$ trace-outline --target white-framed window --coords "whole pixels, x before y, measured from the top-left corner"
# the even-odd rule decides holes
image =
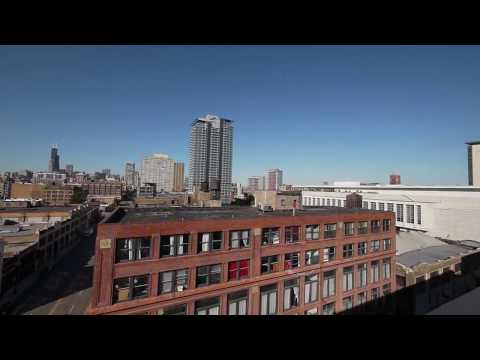
[[[318,298],[318,274],[307,276],[305,278],[305,285],[304,290],[305,294],[305,304],[313,302],[317,300]]]
[[[374,283],[379,281],[380,279],[380,266],[379,261],[372,261],[371,264],[371,282]]]
[[[336,270],[332,270],[323,273],[323,297],[325,298],[336,295],[335,294]]]
[[[383,260],[383,278],[388,279],[391,277],[391,259],[389,258]]]
[[[352,267],[347,267],[343,269],[343,291],[346,292],[350,291],[353,289],[354,285],[354,268]]]

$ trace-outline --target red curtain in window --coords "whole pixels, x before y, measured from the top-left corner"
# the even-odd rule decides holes
[[[234,261],[236,262],[230,262],[228,266],[228,274],[229,272],[228,278],[229,280],[233,280],[237,279],[238,263],[238,262]]]
[[[292,269],[293,265],[292,267],[292,260],[286,260],[285,263],[285,270]]]
[[[249,260],[241,260],[240,263],[240,278],[247,277],[248,277],[249,269]]]

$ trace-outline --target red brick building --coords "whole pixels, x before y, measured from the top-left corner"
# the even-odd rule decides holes
[[[314,208],[296,211],[295,217],[291,211],[263,212],[254,208],[233,209],[218,208],[118,209],[98,226],[93,291],[88,314],[331,314],[395,291],[395,213],[358,209],[332,208]]]

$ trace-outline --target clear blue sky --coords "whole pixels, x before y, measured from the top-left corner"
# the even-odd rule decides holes
[[[267,168],[278,167],[283,169],[285,183],[316,183],[335,180],[387,181],[388,174],[395,170],[401,174],[403,182],[411,184],[467,184],[466,141],[480,139],[480,46],[0,46],[0,171],[28,169],[47,169],[50,144],[58,143],[62,168],[67,163],[74,164],[76,170],[93,171],[108,167],[123,175],[124,162],[132,159],[138,164],[144,154],[165,153],[188,166],[188,146],[190,123],[197,117],[210,113],[235,120],[233,172],[233,180],[245,183],[248,176],[262,174]]]

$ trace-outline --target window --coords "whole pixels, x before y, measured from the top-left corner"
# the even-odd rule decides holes
[[[380,211],[384,211],[385,209],[385,204],[381,202],[379,202],[379,209]]]
[[[376,210],[376,202],[371,202],[370,205],[370,209],[372,210]]]
[[[352,222],[348,222],[344,223],[344,232],[345,236],[349,236],[354,235],[354,223]]]
[[[138,275],[140,276],[135,276],[116,279],[114,281],[113,303],[121,302],[135,299],[139,299],[148,297],[149,293],[150,275]]]
[[[323,297],[325,298],[336,295],[335,294],[336,270],[335,272],[335,270],[331,270],[331,271],[324,272],[323,277]]]
[[[403,204],[396,204],[397,212],[396,218],[397,222],[403,222],[404,220],[403,208]]]
[[[343,291],[346,292],[350,291],[352,290],[354,286],[353,281],[354,283],[354,268],[352,267],[348,267],[343,269]]]
[[[173,235],[161,236],[160,243],[160,257],[177,256],[188,255],[189,237],[188,233],[181,235]]]
[[[344,310],[348,310],[352,308],[353,306],[353,299],[350,295],[350,297],[344,298],[343,301],[343,308]]]
[[[284,269],[286,270],[299,267],[299,254],[298,252],[296,253],[290,253],[285,255]]]
[[[261,274],[264,274],[279,271],[278,266],[278,255],[274,255],[270,256],[266,256],[261,258]]]
[[[260,315],[272,315],[276,313],[277,309],[277,285],[275,284],[264,286],[260,288],[261,298],[261,304]]]
[[[299,298],[299,280],[297,279],[294,279],[290,280],[286,280],[284,283],[284,309],[287,310],[292,308],[298,306]]]
[[[329,247],[323,249],[323,262],[329,262],[335,260],[335,247]]]
[[[368,232],[368,221],[362,221],[358,223],[358,234],[367,234]]]
[[[406,205],[407,219],[407,223],[414,224],[414,206],[412,205]]]
[[[182,291],[188,288],[188,269],[181,269],[179,270],[175,270],[171,271],[163,272],[159,274],[159,294],[172,293],[170,292]]]
[[[318,314],[318,310],[316,307],[305,311],[305,313],[303,314],[308,315],[316,315]]]
[[[461,263],[456,263],[454,266],[454,272],[456,273],[460,273],[461,271]]]
[[[325,239],[330,238],[335,238],[336,236],[336,224],[326,224],[325,227],[324,233],[324,237]]]
[[[380,279],[380,270],[379,261],[373,261],[371,264],[371,282],[374,283],[379,281]]]
[[[387,210],[391,212],[395,211],[394,210],[394,204],[392,203],[387,203]]]
[[[389,279],[391,275],[391,259],[389,258],[383,260],[383,278],[385,279]]]
[[[425,276],[418,276],[420,277],[416,277],[416,283],[420,283],[425,281],[426,280]]]
[[[198,237],[199,241],[198,242],[198,253],[219,250],[222,248],[223,236],[223,234],[220,230],[219,232],[205,233],[200,233]]]
[[[279,235],[280,231],[279,228],[265,228],[267,229],[262,229],[262,245],[278,244],[280,240],[280,236]]]
[[[305,286],[304,290],[305,294],[305,304],[313,302],[317,300],[318,296],[317,291],[318,293],[318,275],[316,274],[314,275],[306,276],[305,279]]]
[[[372,220],[371,223],[371,231],[372,233],[376,233],[380,231],[380,221],[378,220]]]
[[[367,264],[361,264],[356,268],[358,269],[359,287],[365,287],[367,284]]]
[[[327,206],[330,206],[330,199],[327,199]]]
[[[220,311],[220,298],[218,297],[212,297],[214,298],[210,298],[196,301],[195,304],[195,309],[196,315],[219,315]]]
[[[220,283],[221,277],[221,264],[216,264],[212,265],[209,265],[197,267],[196,284],[196,288],[210,285]]]
[[[232,249],[248,247],[249,245],[249,230],[238,230],[236,231],[230,231],[230,248]]]
[[[281,204],[281,207],[284,207],[285,205],[285,199],[281,199],[280,203],[281,202],[280,206]],[[315,202],[315,199],[314,200]]]
[[[384,296],[390,294],[391,292],[391,287],[390,283],[383,285],[383,294]]]
[[[422,224],[422,220],[420,219],[422,219],[421,212],[421,206],[419,205],[417,205],[417,224]]]
[[[383,232],[387,232],[390,231],[390,219],[383,219]]]
[[[343,245],[343,258],[348,258],[353,257],[353,244],[346,244],[348,245]]]
[[[142,260],[150,258],[151,246],[151,237],[143,237],[141,238],[121,239],[117,239],[116,244],[116,262],[122,262],[131,261]]]
[[[325,198],[322,198],[322,206],[325,206],[326,202],[325,204]]]
[[[375,288],[371,289],[371,300],[375,300],[379,298],[380,296],[380,289],[378,288]]]
[[[228,267],[228,279],[229,281],[234,280],[238,280],[249,277],[249,260],[247,259],[245,260],[241,260],[237,261],[229,262]]]
[[[367,301],[367,297],[366,292],[362,292],[357,295],[357,303],[358,305],[365,304]]]
[[[293,226],[289,227],[285,227],[285,239],[286,243],[295,243],[299,241],[299,227],[297,226]]]
[[[372,240],[371,243],[371,250],[372,252],[376,252],[380,251],[380,240]]]
[[[334,315],[335,313],[335,303],[328,303],[330,304],[325,304],[323,307],[323,315]]]
[[[310,250],[305,252],[305,264],[307,265],[311,265],[318,264],[319,262],[319,250]]]
[[[367,201],[363,201],[363,203],[362,207],[366,209],[368,209],[368,202]]]
[[[367,242],[359,242],[358,245],[358,254],[359,256],[366,255],[367,253]]]
[[[391,249],[391,239],[385,239],[383,240],[384,250],[386,251]]]
[[[187,308],[186,304],[180,304],[182,305],[178,305],[165,308],[161,313],[163,315],[186,315],[187,313]]]
[[[306,227],[306,231],[305,236],[306,240],[318,240],[319,238],[320,226],[318,225],[307,225]]]
[[[228,315],[247,315],[248,311],[247,312],[248,296],[248,290],[243,290],[245,291],[241,291],[233,293],[228,295]]]

